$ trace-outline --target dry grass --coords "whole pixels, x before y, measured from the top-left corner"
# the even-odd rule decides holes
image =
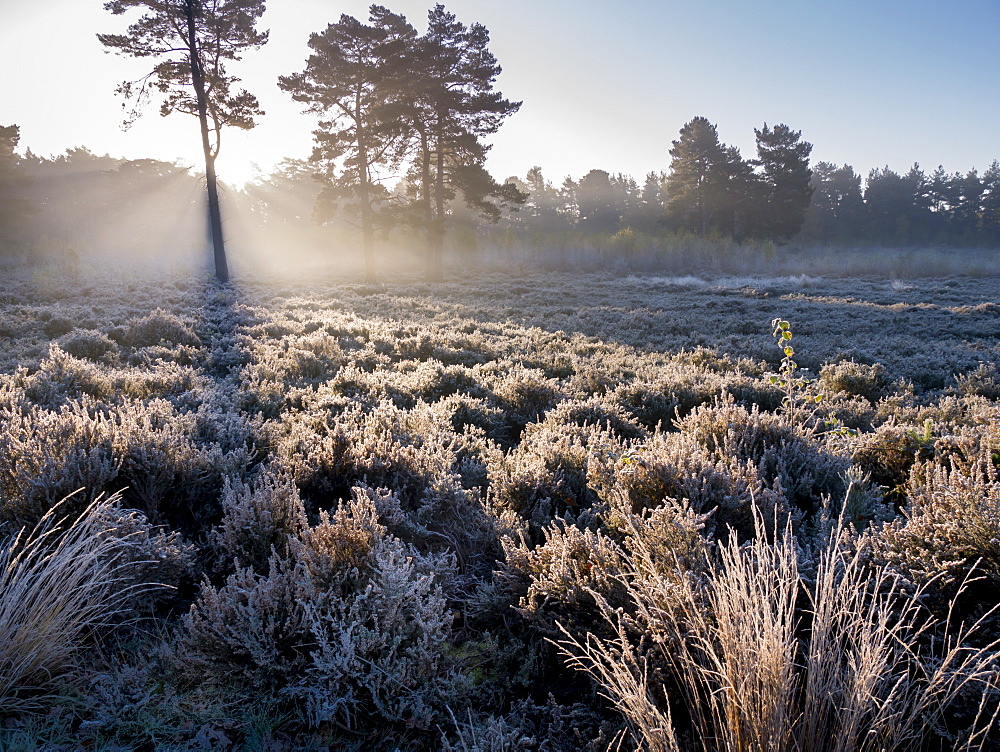
[[[108,526],[108,513],[117,501],[116,496],[94,502],[68,526],[57,525],[59,505],[55,506],[31,531],[24,529],[0,545],[0,705],[5,713],[19,712],[37,706],[40,700],[73,676],[80,650],[96,630],[121,616],[136,588],[149,588],[153,585],[130,586],[129,570],[136,564],[122,556],[122,542]]]
[[[669,707],[676,699],[654,695],[647,679],[650,662],[659,665],[672,679],[691,721],[694,749],[740,752],[760,749],[844,752],[863,750],[918,749],[943,732],[947,709],[965,696],[980,698],[964,735],[950,737],[951,749],[983,749],[986,733],[997,717],[995,651],[1000,640],[973,647],[976,635],[987,617],[964,627],[928,616],[921,603],[922,590],[912,596],[888,568],[867,569],[862,551],[851,548],[846,531],[838,524],[818,558],[814,579],[799,572],[803,554],[790,533],[773,544],[762,537],[742,547],[733,539],[721,546],[704,579],[679,570],[674,577],[658,574],[655,554],[637,540],[631,569],[623,579],[634,607],[634,616],[611,606],[596,592],[592,593],[617,637],[602,640],[590,634],[583,640],[565,631],[560,647],[572,665],[591,675],[626,718],[639,747],[654,751],[679,749]],[[804,595],[809,605],[797,610],[796,604]]]

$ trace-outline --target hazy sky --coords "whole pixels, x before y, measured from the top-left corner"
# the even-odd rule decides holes
[[[852,164],[861,173],[885,164],[903,172],[915,161],[929,170],[940,164],[950,171],[986,168],[1000,153],[1000,103],[996,78],[1000,69],[1000,0],[755,0],[453,0],[445,5],[465,23],[482,22],[491,31],[491,48],[504,69],[498,88],[524,105],[496,134],[488,166],[496,177],[521,176],[536,163],[556,185],[568,174],[578,178],[592,168],[631,174],[640,182],[647,171],[668,169],[670,144],[683,124],[697,114],[716,123],[722,140],[753,156],[755,126],[785,122],[814,144],[813,159]],[[123,31],[128,22],[103,10],[103,0],[0,0],[0,125],[21,125],[22,146],[47,156],[78,145],[115,156],[175,159],[198,165],[200,144],[196,119],[181,114],[161,119],[155,106],[127,132],[120,129],[123,112],[114,91],[120,81],[144,73],[143,63],[105,54],[95,34]],[[253,162],[266,172],[283,157],[306,157],[310,152],[312,120],[276,86],[276,77],[303,69],[308,36],[346,13],[365,19],[369,3],[353,0],[270,0],[261,25],[271,31],[270,43],[234,68],[268,113],[253,132],[224,131],[219,166],[220,178],[239,183],[250,176]],[[384,0],[423,32],[430,2]]]

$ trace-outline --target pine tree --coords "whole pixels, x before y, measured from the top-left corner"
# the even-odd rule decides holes
[[[700,116],[692,119],[681,128],[678,140],[673,141],[669,153],[672,159],[665,186],[667,195],[666,211],[683,226],[697,231],[705,236],[715,219],[722,213],[725,194],[727,156],[725,147],[719,140],[716,127],[705,118]]]
[[[810,181],[812,173],[809,167],[809,158],[813,145],[800,140],[801,132],[791,130],[787,125],[779,124],[772,129],[765,123],[762,129],[755,129],[758,156],[755,164],[761,168],[763,195],[763,224],[766,232],[777,239],[787,239],[798,233],[803,224],[813,191]]]
[[[197,116],[200,123],[216,274],[222,282],[229,278],[222,227],[215,164],[220,148],[222,128],[227,125],[249,130],[256,125],[254,118],[262,114],[255,96],[244,90],[233,92],[231,86],[240,80],[227,73],[226,62],[240,60],[246,50],[260,48],[268,40],[268,32],[256,30],[256,22],[265,10],[265,0],[109,0],[103,7],[116,16],[138,8],[145,14],[129,26],[126,34],[97,34],[100,43],[120,54],[154,60],[152,71],[136,81],[126,81],[119,86],[118,93],[135,102],[126,124],[133,122],[153,90],[162,95],[160,115],[181,112]]]
[[[861,179],[850,165],[839,166],[826,162],[819,162],[814,166],[811,181],[814,191],[807,214],[805,226],[811,238],[824,241],[845,241],[855,237],[861,230],[860,224],[864,213],[864,204],[861,189]]]
[[[611,176],[604,170],[595,169],[588,172],[578,183],[576,192],[579,211],[578,223],[581,229],[591,232],[614,232],[617,228],[623,209],[616,200],[614,187]]]
[[[309,46],[313,51],[303,72],[279,78],[279,87],[291,94],[294,100],[308,104],[309,110],[325,118],[314,133],[316,143],[312,160],[322,166],[325,183],[317,206],[330,208],[344,202],[354,207],[360,218],[363,240],[366,281],[376,282],[374,242],[376,203],[387,200],[388,192],[380,180],[379,168],[396,169],[401,164],[411,132],[396,96],[403,86],[405,54],[416,38],[416,32],[404,17],[372,5],[369,26],[346,14],[324,31],[310,36]]]
[[[528,170],[524,182],[528,197],[526,206],[531,229],[538,231],[555,230],[566,226],[565,218],[560,212],[560,202],[559,191],[553,187],[551,181],[545,179],[541,167],[535,166]]]
[[[981,208],[982,216],[981,223],[984,243],[1000,243],[1000,161],[994,160],[984,173],[982,177],[983,193]]]
[[[483,167],[489,147],[481,139],[496,132],[504,120],[519,109],[520,103],[506,100],[493,86],[502,69],[488,48],[489,31],[480,23],[466,26],[439,4],[429,11],[427,32],[416,42],[410,61],[412,79],[407,85],[417,156],[417,187],[420,198],[421,215],[428,237],[428,278],[435,282],[443,277],[442,259],[448,202],[459,190],[468,204],[493,216],[489,206],[523,203],[526,197],[508,184],[501,186],[488,175]]]
[[[22,167],[16,151],[20,136],[19,126],[15,125],[0,126],[0,258],[9,258],[21,255],[25,249],[24,229],[28,218],[35,210],[25,194],[29,179]]]

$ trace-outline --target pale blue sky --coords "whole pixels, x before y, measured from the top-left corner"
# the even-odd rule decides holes
[[[941,163],[950,171],[986,168],[1000,153],[1000,43],[1000,0],[794,2],[790,0],[694,0],[610,2],[595,0],[455,0],[445,5],[464,22],[482,22],[491,30],[493,50],[504,69],[498,85],[507,97],[525,102],[494,138],[489,166],[496,177],[521,176],[535,163],[557,184],[568,174],[578,178],[592,168],[632,174],[639,182],[647,171],[668,169],[670,142],[687,119],[702,114],[717,124],[721,139],[752,156],[755,126],[785,122],[814,144],[813,159],[852,164],[861,173],[885,164],[904,172],[915,160],[929,170]],[[123,110],[113,91],[119,81],[142,70],[141,64],[104,54],[94,34],[123,30],[125,21],[102,10],[102,0],[42,0],[28,4],[0,1],[0,66],[7,72],[0,82],[0,125],[15,123],[22,127],[22,145],[47,156],[78,144],[117,156],[197,160],[199,144],[195,120],[178,115],[162,120],[154,108],[127,133],[119,128]],[[308,36],[345,13],[365,17],[368,3],[355,0],[271,0],[262,25],[271,29],[271,43],[245,60],[238,71],[269,113],[254,132],[226,132],[219,164],[222,179],[245,180],[254,161],[265,171],[284,156],[305,157],[310,151],[312,122],[276,87],[276,76],[302,69]],[[423,30],[428,2],[400,0],[385,3]]]

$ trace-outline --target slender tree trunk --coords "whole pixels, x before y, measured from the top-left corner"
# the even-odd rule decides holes
[[[705,183],[706,179],[703,175],[699,180],[698,197],[698,203],[700,219],[700,234],[704,237],[707,233],[707,217],[705,201]]]
[[[358,152],[358,174],[361,205],[360,207],[361,215],[366,283],[373,284],[377,282],[374,247],[374,231],[371,202],[370,178],[368,172],[368,161],[366,135],[362,128],[360,113],[360,104],[356,105],[355,117]]]
[[[443,139],[438,132],[436,142],[434,188],[434,199],[433,216],[429,231],[429,251],[427,275],[428,281],[438,282],[443,280],[443,252],[445,228],[444,161]]]
[[[224,244],[218,188],[215,167],[216,154],[213,153],[210,142],[208,123],[208,106],[205,82],[197,47],[194,0],[185,0],[185,10],[187,19],[189,58],[193,84],[196,94],[206,172],[209,220],[212,237],[215,268],[217,278],[222,282],[229,282],[229,273]]]
[[[440,267],[440,254],[436,250],[435,221],[432,197],[431,155],[428,134],[424,131],[420,131],[421,147],[421,184],[423,221],[426,235],[427,251],[427,261],[426,276],[429,281],[435,281],[435,258],[439,259],[436,266]],[[440,268],[437,269],[440,277]]]

